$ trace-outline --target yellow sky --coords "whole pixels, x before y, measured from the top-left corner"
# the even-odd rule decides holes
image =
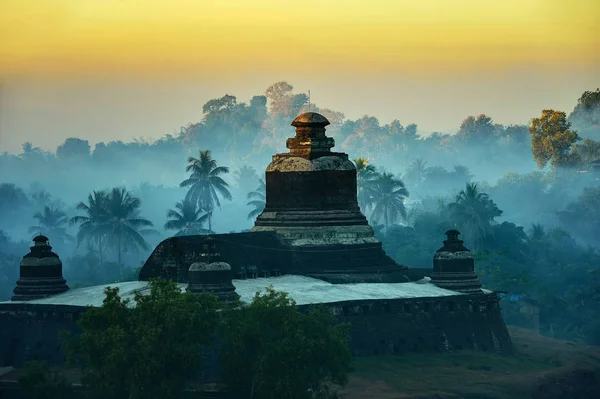
[[[401,70],[409,73],[517,66],[535,63],[557,67],[594,65],[600,61],[600,0],[318,0],[293,1],[282,0],[0,0],[0,76],[23,75],[51,76],[58,75],[99,75],[120,73],[150,76],[213,73],[234,73],[238,69],[299,71],[320,68],[325,72],[343,70],[349,73],[377,70]]]

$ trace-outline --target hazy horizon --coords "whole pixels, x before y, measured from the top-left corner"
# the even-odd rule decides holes
[[[244,102],[281,79],[293,84],[295,93],[311,91],[314,104],[342,112],[350,120],[369,114],[386,123],[398,118],[403,124],[416,123],[422,133],[455,131],[466,116],[485,113],[501,124],[525,124],[547,107],[570,113],[582,92],[600,87],[600,54],[599,3],[592,0],[576,0],[566,4],[557,0],[490,2],[426,0],[420,3],[372,1],[367,5],[360,2],[301,2],[302,6],[264,0],[249,2],[233,1],[206,4],[185,0],[169,3],[159,0],[136,1],[4,0],[0,14],[0,151],[18,153],[26,140],[51,152],[68,137],[78,137],[94,143],[144,137],[151,140],[179,131],[181,126],[202,120],[202,104],[229,93]]]

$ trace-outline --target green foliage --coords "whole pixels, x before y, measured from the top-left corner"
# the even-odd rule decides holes
[[[577,163],[580,168],[586,168],[588,169],[592,167],[594,161],[600,160],[600,141],[595,141],[587,138],[584,139],[582,144],[575,144],[572,149],[571,154],[573,161]]]
[[[405,198],[410,194],[401,180],[395,178],[393,174],[385,173],[376,175],[378,176],[372,181],[373,189],[373,201],[374,205],[372,215],[372,220],[379,221],[383,219],[385,228],[389,228],[390,224],[395,223],[399,218],[406,219],[407,215],[404,203]]]
[[[99,255],[100,263],[103,264],[103,254],[104,246],[108,244],[113,245],[117,252],[117,263],[122,266],[122,253],[129,248],[136,250],[140,248],[147,250],[148,244],[143,235],[158,233],[154,230],[147,228],[153,226],[152,222],[140,216],[139,209],[141,205],[140,199],[134,196],[124,188],[114,188],[109,191],[94,191],[88,195],[88,203],[82,202],[78,203],[76,207],[78,211],[83,211],[85,215],[76,216],[70,219],[70,224],[79,224],[77,239],[78,246],[84,243],[93,244]]]
[[[176,236],[191,235],[206,234],[210,231],[202,227],[208,219],[208,214],[203,209],[199,207],[197,202],[188,198],[178,202],[175,206],[176,209],[171,209],[167,212],[167,216],[170,220],[167,221],[164,226],[165,230],[177,230]]]
[[[476,142],[478,144],[488,144],[495,138],[496,130],[491,118],[483,114],[476,117],[470,116],[463,120],[457,134],[460,139]]]
[[[37,212],[34,214],[34,218],[38,223],[38,225],[29,227],[29,232],[36,235],[41,233],[61,242],[70,241],[73,239],[66,231],[66,226],[68,225],[69,221],[66,214],[62,209],[56,208],[53,206],[45,206],[42,212]]]
[[[277,292],[270,288],[263,294],[257,292],[251,304],[240,308],[225,311],[223,315],[221,366],[224,380],[234,397],[244,397],[264,399],[328,398],[333,393],[328,389],[332,384],[341,385],[346,384],[346,375],[350,368],[351,354],[348,345],[348,330],[346,325],[333,325],[333,317],[326,309],[313,309],[307,314],[300,311],[286,293]]]
[[[431,267],[433,254],[440,247],[444,232],[453,226],[464,233],[465,245],[474,252],[476,273],[486,288],[532,298],[539,303],[541,328],[543,333],[559,338],[574,339],[584,339],[590,343],[600,343],[600,324],[589,320],[597,320],[600,313],[600,292],[597,288],[600,284],[600,255],[595,249],[580,246],[567,231],[557,228],[547,228],[536,222],[527,233],[523,227],[507,221],[498,223],[493,220],[503,213],[488,195],[480,191],[475,184],[469,184],[457,197],[455,202],[448,204],[442,199],[424,199],[410,211],[411,226],[391,226],[384,234],[380,231],[375,234],[382,242],[385,251],[397,261],[410,267]],[[587,188],[579,199],[568,206],[559,216],[566,226],[578,226],[573,233],[593,237],[600,233],[597,229],[600,213],[596,208],[600,202],[598,188]],[[501,181],[496,189],[518,189],[522,197],[530,196],[532,192],[544,190],[547,182],[544,176],[535,173],[524,176],[508,175]],[[521,312],[521,302],[507,300],[501,305],[506,323],[525,326],[530,322]]]
[[[573,164],[569,156],[571,148],[580,138],[575,131],[570,130],[571,125],[568,121],[564,112],[547,109],[542,111],[542,117],[532,119],[529,131],[532,137],[532,149],[534,157],[539,168],[544,168],[549,161],[553,167],[566,166]]]
[[[266,184],[264,180],[258,179],[259,184],[257,188],[247,194],[247,198],[251,200],[246,205],[254,207],[249,213],[247,217],[249,219],[255,219],[264,209],[266,205]]]
[[[359,157],[354,161],[357,172],[357,200],[359,205],[363,212],[367,212],[372,208],[374,200],[375,194],[374,180],[378,177],[378,174],[375,167],[368,162],[365,158]]]
[[[18,380],[22,394],[23,399],[75,399],[77,396],[73,389],[72,385],[66,380],[64,376],[53,371],[46,363],[34,362],[30,362],[25,365],[25,370],[24,374],[20,376]]]
[[[591,128],[596,129],[600,129],[600,87],[594,91],[585,91],[579,99],[573,111],[569,116],[569,121],[575,125],[583,129],[587,129]]]
[[[575,235],[588,241],[592,237],[600,237],[600,187],[585,188],[577,200],[567,205],[566,209],[557,213],[560,222],[569,227],[576,226],[574,233]]]
[[[208,216],[208,229],[212,230],[211,220],[213,211],[215,207],[220,207],[220,203],[219,196],[229,200],[233,199],[228,189],[229,185],[220,176],[229,173],[229,168],[222,166],[218,166],[215,160],[213,159],[209,150],[199,151],[199,158],[189,157],[186,172],[191,172],[190,177],[180,183],[180,187],[189,187],[188,192],[185,199],[190,202],[197,203],[199,208],[206,212]]]
[[[80,161],[88,159],[90,156],[90,152],[91,148],[88,141],[77,138],[67,138],[64,143],[57,147],[56,154],[57,158],[63,160],[76,160]]]
[[[213,341],[219,301],[213,296],[182,293],[174,282],[162,280],[152,280],[148,296],[137,292],[133,302],[120,298],[117,288],[107,288],[103,306],[96,308],[91,308],[83,314],[78,322],[82,332],[77,335],[67,335],[64,342],[69,363],[82,369],[82,383],[88,388],[92,398],[133,399],[137,398],[160,399],[177,398],[185,388],[187,383],[199,374],[204,349]]]
[[[501,216],[502,212],[486,193],[480,192],[476,183],[467,183],[465,189],[461,190],[457,196],[454,202],[448,205],[448,210],[450,214],[450,218],[456,228],[462,232],[466,239],[467,244],[472,246],[475,250],[481,248],[485,239],[493,233],[491,226],[495,218]]]

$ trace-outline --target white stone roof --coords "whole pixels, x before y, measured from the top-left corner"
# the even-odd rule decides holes
[[[272,285],[275,290],[286,292],[296,301],[298,305],[347,301],[377,299],[436,297],[465,295],[458,292],[440,288],[424,280],[420,282],[398,283],[368,283],[346,284],[332,284],[321,280],[303,276],[290,275],[276,277],[239,280],[233,280],[236,291],[244,302],[250,302],[257,291],[264,292],[265,288]],[[23,302],[19,301],[9,301],[1,303],[22,303],[77,306],[101,306],[105,297],[104,292],[105,287],[118,287],[121,298],[133,298],[136,291],[148,291],[148,282],[142,281],[132,281],[74,289],[54,296],[41,299]],[[183,292],[188,284],[179,284]],[[491,292],[485,289],[486,294]]]

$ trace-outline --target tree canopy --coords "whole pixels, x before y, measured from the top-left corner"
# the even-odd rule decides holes
[[[532,149],[534,157],[539,168],[545,167],[548,162],[554,167],[571,165],[570,152],[571,148],[579,139],[577,132],[570,130],[572,124],[567,121],[565,112],[547,109],[542,111],[542,117],[532,119],[529,129],[532,139]]]
[[[181,293],[176,283],[164,280],[155,280],[150,282],[150,291],[147,295],[137,292],[133,302],[120,298],[118,288],[105,288],[106,297],[101,307],[91,308],[82,315],[78,322],[82,334],[67,335],[65,341],[69,362],[82,369],[82,382],[89,390],[90,398],[141,399],[178,399],[190,380],[197,376],[202,367],[202,360],[206,347],[213,342],[217,317],[218,301],[213,295]]]
[[[348,330],[346,325],[334,325],[332,313],[323,308],[314,308],[308,314],[300,311],[293,300],[285,294],[269,288],[263,294],[257,292],[251,304],[235,310],[225,311],[222,331],[223,341],[221,357],[221,365],[224,381],[227,385],[229,391],[237,397],[268,399],[322,399],[330,397],[330,384],[344,385],[351,362],[351,353],[348,346]]]

